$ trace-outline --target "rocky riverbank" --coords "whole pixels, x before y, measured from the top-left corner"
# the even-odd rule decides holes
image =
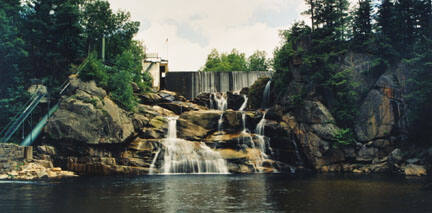
[[[50,179],[66,178],[73,177],[77,177],[76,173],[69,171],[64,171],[58,167],[54,167],[50,160],[33,159],[33,152],[32,147],[24,147],[13,144],[0,144],[0,179],[19,180]]]
[[[71,79],[71,88],[63,99],[58,110],[50,120],[36,149],[35,157],[45,160],[51,160],[55,165],[82,175],[138,175],[161,172],[163,157],[167,147],[163,140],[167,138],[169,117],[177,117],[176,129],[178,138],[197,145],[202,144],[219,153],[226,162],[230,173],[277,172],[293,172],[299,169],[322,172],[387,173],[394,173],[406,175],[426,175],[432,150],[404,150],[400,145],[403,138],[403,114],[398,92],[399,79],[393,75],[384,74],[373,84],[361,104],[359,116],[356,120],[356,141],[348,145],[338,145],[338,133],[342,131],[335,123],[333,116],[319,98],[306,99],[301,107],[294,110],[287,108],[283,101],[273,101],[267,110],[260,110],[263,91],[269,79],[262,79],[249,89],[245,89],[239,94],[202,94],[192,101],[172,92],[166,91],[143,93],[137,89],[134,91],[139,103],[134,112],[125,111],[110,99],[104,90],[96,86],[94,82],[83,82],[75,78]],[[217,109],[217,102],[222,95],[227,103],[224,109]],[[239,110],[244,103],[248,104],[244,110]],[[260,124],[262,131],[257,131]]]

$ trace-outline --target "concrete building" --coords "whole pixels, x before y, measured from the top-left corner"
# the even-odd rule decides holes
[[[155,89],[160,90],[160,89],[165,87],[164,82],[166,81],[164,81],[166,74],[169,70],[168,69],[168,60],[160,58],[157,53],[147,53],[145,58],[143,62],[143,68],[142,72],[149,72],[151,75],[153,79],[152,87]]]

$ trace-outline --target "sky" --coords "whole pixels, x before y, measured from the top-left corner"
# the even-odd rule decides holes
[[[196,71],[203,67],[207,56],[214,47],[221,52],[229,52],[234,48],[249,55],[258,50],[263,50],[267,52],[267,56],[271,58],[275,48],[280,45],[279,31],[287,28],[297,20],[306,20],[307,17],[300,15],[305,8],[304,0],[156,0],[152,1],[146,0],[109,0],[114,11],[121,10],[130,12],[133,20],[141,22],[140,30],[135,39],[142,41],[145,45],[148,53],[158,52],[160,56],[169,60],[169,70],[174,71]]]

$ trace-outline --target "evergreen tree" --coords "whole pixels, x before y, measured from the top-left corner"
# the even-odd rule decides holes
[[[396,49],[401,57],[408,57],[411,55],[413,46],[415,41],[415,30],[416,26],[415,25],[416,21],[415,19],[417,11],[414,10],[414,2],[419,0],[398,0],[395,5],[396,14],[395,19],[395,23],[396,25],[394,30],[396,31],[394,36],[395,40],[393,40],[393,45]]]
[[[29,70],[29,77],[38,78],[45,78],[49,81],[48,85],[52,85],[57,83],[61,83],[67,76],[70,64],[77,61],[82,55],[82,29],[79,23],[79,6],[77,0],[34,0],[29,4],[30,10],[26,17],[26,41],[29,43],[27,48],[30,55],[30,67],[26,68]]]
[[[377,33],[375,34],[376,42],[375,54],[381,58],[381,63],[386,67],[398,61],[399,55],[396,50],[393,44],[397,40],[396,35],[396,26],[395,22],[396,18],[396,12],[394,4],[391,0],[382,0],[381,4],[378,6],[378,10],[376,28]]]
[[[372,33],[371,14],[372,10],[371,1],[369,0],[360,0],[359,3],[358,8],[355,10],[353,24],[353,39],[354,47],[356,47],[356,49],[361,49],[366,42],[370,39],[371,39]]]
[[[21,8],[19,0],[9,0],[7,1],[0,1],[0,77],[1,81],[0,86],[0,129],[4,127],[20,109],[22,104],[27,99],[27,94],[24,88],[25,84],[21,70],[22,64],[24,63],[27,53],[24,48],[25,43],[21,36],[20,29],[22,28],[20,15]]]
[[[19,0],[12,0],[8,1],[1,1],[0,4],[0,71],[0,75],[2,79],[2,83],[0,85],[0,98],[3,98],[6,94],[4,90],[14,84],[14,79],[19,77],[20,71],[20,66],[25,57],[27,53],[24,49],[24,42],[20,34],[20,22],[19,13],[21,9]]]

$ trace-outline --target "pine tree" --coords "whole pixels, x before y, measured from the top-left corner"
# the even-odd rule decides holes
[[[396,26],[395,27],[396,32],[394,36],[393,45],[399,53],[400,57],[409,57],[412,53],[412,48],[414,44],[415,40],[415,27],[416,29],[415,22],[416,12],[414,9],[414,1],[418,0],[398,0],[395,5],[396,14],[395,19]]]
[[[382,1],[378,9],[378,16],[377,20],[378,30],[383,36],[389,39],[391,39],[394,35],[394,29],[395,9],[393,3],[389,0],[382,0]]]
[[[371,1],[369,0],[361,0],[354,14],[353,27],[353,42],[355,47],[361,47],[371,38],[372,34],[371,13],[372,12]]]

